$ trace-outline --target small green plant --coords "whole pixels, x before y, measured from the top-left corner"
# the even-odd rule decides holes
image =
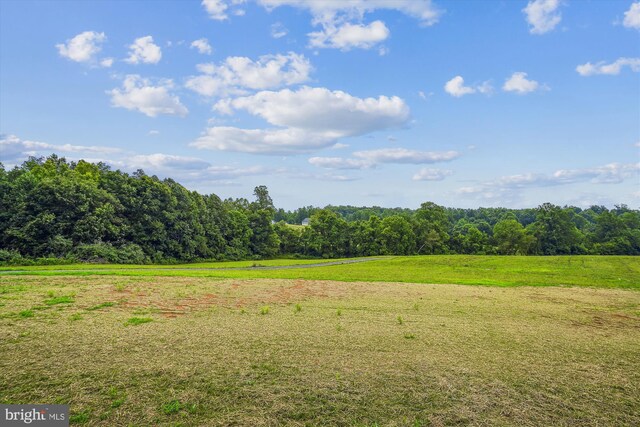
[[[23,318],[27,318],[34,317],[34,312],[31,310],[24,310],[20,312],[19,311],[19,316]]]
[[[397,316],[397,320],[396,318],[398,324],[401,325],[405,322],[404,321],[402,317],[403,316],[398,315],[400,316]]]
[[[138,325],[151,322],[153,321],[153,319],[148,317],[132,317],[125,322],[125,325]]]
[[[111,407],[113,408],[117,408],[121,406],[125,401],[126,400],[126,396],[125,396],[121,393],[115,387],[111,387],[108,392],[112,400]]]
[[[53,291],[48,291],[47,293],[47,297],[51,298],[55,297],[55,292]]]
[[[122,292],[126,289],[126,285],[121,283],[118,283],[114,285],[114,289],[118,292]]]
[[[88,411],[84,411],[79,413],[71,415],[69,418],[69,422],[73,424],[82,424],[86,423],[89,419],[89,413]]]
[[[245,308],[241,308],[240,310],[240,314],[246,314],[247,312]]]
[[[74,303],[74,298],[70,296],[60,296],[58,297],[54,297],[44,301],[45,304],[50,306],[60,304],[69,304]]]
[[[302,311],[302,308],[300,304],[295,304],[294,309],[294,313],[298,313]]]
[[[413,306],[413,308],[415,311],[419,311],[419,304],[417,303],[416,302]]]
[[[336,330],[339,332],[343,330],[344,329],[342,325],[339,324],[336,326]]]
[[[341,309],[337,309],[336,314],[337,316],[341,316],[342,315],[342,311]]]
[[[415,339],[415,335],[411,333],[405,333],[404,336],[405,339]]]
[[[117,304],[114,302],[105,302],[88,308],[85,310],[91,311],[98,310],[102,308],[111,307]]]
[[[261,316],[262,315],[266,315],[269,314],[270,308],[269,306],[263,306],[260,311]]]
[[[182,404],[177,400],[173,400],[169,402],[162,405],[162,410],[164,414],[169,415],[174,414],[178,412],[182,409]]]
[[[71,314],[70,319],[72,321],[77,321],[82,319],[82,315],[78,313],[76,313],[72,315]]]

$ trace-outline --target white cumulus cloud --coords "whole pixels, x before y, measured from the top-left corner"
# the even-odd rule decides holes
[[[415,181],[442,181],[447,177],[453,174],[453,170],[449,170],[426,168],[421,168],[417,173],[413,175],[412,179]]]
[[[202,5],[205,9],[211,19],[222,21],[228,19],[229,6],[237,6],[244,3],[246,0],[202,0]],[[244,15],[244,10],[240,9],[236,9],[231,12],[235,15],[238,16]]]
[[[561,169],[549,174],[537,173],[527,173],[500,177],[494,180],[481,183],[479,185],[459,188],[456,192],[460,194],[472,195],[478,198],[488,200],[513,200],[519,197],[525,188],[538,188],[588,182],[595,184],[617,184],[622,182],[626,179],[633,178],[637,179],[640,174],[640,163],[610,163],[602,166],[574,169]]]
[[[191,143],[190,146],[201,149],[242,152],[256,154],[288,154],[303,153],[330,146],[335,140],[328,135],[317,134],[300,129],[289,128],[285,129],[246,129],[224,126],[208,127],[204,134]]]
[[[320,31],[308,33],[311,47],[328,48],[338,48],[346,51],[355,48],[368,49],[389,37],[389,31],[384,22],[377,20],[370,23],[363,22],[366,14],[382,9],[398,11],[419,20],[422,25],[429,26],[437,23],[442,13],[431,0],[287,0],[258,0],[258,3],[270,10],[282,6],[289,6],[309,11],[313,17],[312,21],[313,25],[322,27]]]
[[[258,3],[270,9],[282,6],[289,6],[309,10],[313,16],[315,20],[324,19],[329,19],[337,15],[342,14],[351,17],[361,17],[365,14],[381,9],[395,10],[417,19],[424,25],[432,25],[438,22],[439,17],[442,15],[442,11],[437,8],[431,0],[343,0],[339,1],[317,0],[258,0]]]
[[[514,72],[505,82],[503,86],[503,90],[509,92],[514,92],[518,94],[526,94],[538,90],[543,88],[537,81],[533,80],[527,79],[527,73],[523,72]]]
[[[54,153],[59,154],[63,154],[67,153],[72,154],[76,153],[81,154],[112,154],[120,152],[122,150],[113,147],[95,146],[89,146],[66,144],[57,145],[38,141],[24,140],[15,135],[0,135],[0,161],[25,160],[29,156],[42,156]]]
[[[640,1],[632,3],[628,11],[625,12],[624,16],[623,25],[628,28],[631,28],[640,30]]]
[[[640,58],[630,58],[622,57],[613,62],[614,63],[607,64],[603,61],[593,64],[589,62],[576,67],[576,71],[582,76],[603,75],[618,75],[624,67],[629,67],[634,72],[640,72]]]
[[[66,43],[56,44],[59,54],[64,57],[76,62],[87,63],[92,64],[96,63],[98,54],[102,49],[101,45],[106,41],[106,36],[104,32],[100,33],[93,31],[85,31],[66,41]],[[100,64],[103,66],[110,66],[111,64]]]
[[[558,10],[560,4],[560,0],[534,0],[529,2],[523,10],[526,16],[526,19],[530,26],[530,33],[535,34],[543,34],[553,30],[561,21],[561,14]]]
[[[359,98],[342,91],[334,91],[324,88],[314,88],[305,86],[297,90],[284,89],[279,91],[263,91],[250,96],[221,101],[222,104],[234,110],[244,110],[252,114],[263,118],[272,125],[304,129],[337,137],[361,135],[377,130],[401,126],[409,119],[409,108],[401,98],[382,96],[375,98]]]
[[[282,23],[278,22],[277,22],[271,25],[271,36],[276,39],[282,38],[288,34],[288,30]]]
[[[184,116],[188,113],[188,109],[181,103],[179,97],[171,94],[170,92],[173,87],[172,80],[163,80],[154,86],[149,79],[142,78],[138,75],[128,75],[124,80],[121,89],[117,88],[107,92],[111,97],[111,102],[114,107],[119,107],[140,112],[150,117],[155,117],[162,114]]]
[[[262,91],[250,96],[221,100],[214,106],[217,110],[226,113],[242,110],[265,120],[277,128],[259,129],[243,129],[231,127],[211,127],[191,145],[201,148],[271,154],[280,153],[301,153],[335,145],[339,138],[362,135],[376,131],[405,125],[409,118],[409,109],[403,100],[398,97],[358,98],[345,92],[305,86],[297,90]]]
[[[465,86],[463,76],[456,76],[450,80],[446,82],[444,89],[446,92],[455,97],[461,97],[468,94],[479,93],[489,95],[493,93],[493,88],[490,81],[486,81],[479,85],[473,86]],[[426,99],[426,97],[422,91],[418,94],[424,99]]]
[[[159,62],[162,56],[161,48],[153,42],[153,36],[145,36],[136,39],[129,47],[129,57],[125,61],[132,64],[144,63],[155,64]]]
[[[214,51],[206,38],[202,38],[200,39],[194,40],[189,47],[197,49],[199,53],[209,55]]]
[[[421,151],[411,150],[404,148],[386,148],[373,150],[359,151],[352,153],[355,157],[367,160],[376,164],[383,163],[419,164],[434,163],[454,160],[460,156],[459,152],[453,151],[439,152]]]
[[[369,168],[375,165],[369,161],[360,159],[351,159],[339,157],[312,157],[308,159],[309,163],[315,166],[328,169],[364,169]]]
[[[404,148],[388,148],[382,149],[358,151],[353,153],[354,158],[332,157],[312,157],[307,161],[316,166],[331,169],[365,169],[374,167],[380,164],[426,164],[442,162],[454,160],[461,155],[456,151],[436,152],[432,152],[411,150]]]
[[[197,69],[204,74],[188,78],[185,84],[186,87],[204,96],[225,96],[231,94],[245,94],[247,89],[257,90],[278,88],[284,86],[302,83],[307,81],[312,70],[309,60],[303,55],[290,52],[287,54],[265,55],[254,61],[246,57],[228,57],[220,64],[199,64]]]
[[[316,48],[337,48],[346,51],[355,48],[368,49],[387,39],[390,33],[389,30],[382,21],[377,20],[367,25],[359,23],[344,23],[338,26],[332,24],[328,24],[320,31],[309,33],[309,46]]]

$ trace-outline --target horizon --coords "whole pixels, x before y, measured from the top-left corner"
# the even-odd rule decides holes
[[[617,203],[612,206],[598,205],[591,205],[587,207],[583,207],[565,204],[556,204],[546,201],[544,201],[535,206],[526,206],[517,208],[505,206],[479,206],[463,208],[463,207],[439,205],[446,209],[476,210],[485,209],[503,209],[511,211],[534,210],[538,209],[541,205],[549,203],[560,207],[564,209],[569,208],[577,208],[583,211],[595,207],[604,207],[611,211],[626,208],[632,210],[640,210],[640,208],[627,205],[623,203]],[[279,207],[274,199],[274,206],[277,211],[281,209],[287,212],[293,213],[298,210],[308,208],[321,210],[333,207],[336,208],[342,207],[346,208],[367,209],[371,209],[378,208],[388,210],[394,210],[398,209],[416,211],[421,208],[422,204],[434,201],[430,200],[422,200],[416,207],[404,206],[361,205],[347,204],[333,204],[317,205],[312,203],[308,205],[300,206],[291,209]],[[191,191],[194,191],[205,196],[215,195],[222,200],[230,199],[234,200],[243,199],[250,201],[255,197],[255,193],[239,196],[224,198],[215,193],[202,193],[197,190],[192,190],[170,176],[162,177],[152,174],[147,174],[145,170],[140,169],[145,175],[155,177],[161,180],[171,179]],[[70,164],[85,160],[82,159],[74,160],[67,159],[63,156],[58,156],[55,152],[48,156],[33,156],[18,165],[13,166],[13,168],[18,168],[32,158],[38,161],[46,160],[52,156],[56,156],[60,159],[64,160]],[[109,170],[122,173],[131,176],[137,171],[131,172],[123,171],[113,167],[107,163],[103,163]],[[4,166],[1,161],[0,165]]]
[[[496,208],[529,209],[544,203],[578,207],[627,205],[638,210],[640,200],[640,2],[628,0],[585,3],[553,0],[465,2],[437,0],[412,1],[342,2],[280,0],[164,2],[161,9],[142,1],[113,2],[33,1],[0,1],[0,161],[9,169],[29,157],[54,153],[69,160],[102,161],[126,173],[142,169],[149,175],[173,179],[189,189],[225,198],[251,198],[254,186],[266,185],[276,205],[289,211],[308,206],[353,206],[416,209],[425,201],[460,209]]]

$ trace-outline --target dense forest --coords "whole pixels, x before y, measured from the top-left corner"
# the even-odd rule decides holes
[[[216,259],[255,259],[282,256],[315,257],[343,257],[381,255],[456,254],[549,255],[564,254],[640,255],[640,212],[623,205],[610,210],[602,206],[593,206],[585,210],[575,207],[562,207],[547,203],[532,209],[487,208],[471,209],[446,208],[427,201],[417,209],[342,206],[304,207],[292,212],[276,209],[266,187],[255,187],[253,202],[242,198],[222,200],[214,194],[204,195],[189,190],[173,180],[149,176],[140,170],[132,174],[115,171],[104,163],[73,162],[53,155],[47,158],[31,158],[9,171],[0,162],[0,263],[9,264],[50,263],[79,261],[131,263],[171,262]],[[304,218],[309,218],[309,226],[298,226]]]

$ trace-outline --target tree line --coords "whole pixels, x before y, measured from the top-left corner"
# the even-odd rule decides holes
[[[0,264],[50,263],[80,261],[128,263],[176,262],[217,259],[256,259],[280,256],[320,257],[324,258],[381,255],[445,254],[557,255],[574,254],[640,255],[640,212],[623,205],[611,209],[601,206],[593,206],[585,210],[575,207],[561,207],[548,203],[529,209],[484,208],[474,209],[446,208],[427,201],[417,209],[342,206],[306,207],[291,211],[276,209],[266,187],[255,187],[253,201],[242,198],[222,200],[214,194],[204,195],[189,190],[173,180],[149,176],[141,170],[131,174],[112,169],[104,163],[74,162],[53,155],[46,158],[31,158],[9,171],[0,162]],[[308,226],[297,226],[305,217],[311,219]]]

